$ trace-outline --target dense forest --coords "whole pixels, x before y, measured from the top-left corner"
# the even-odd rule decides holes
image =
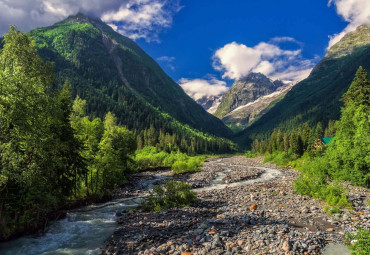
[[[136,157],[143,154],[153,162],[153,155],[162,151],[170,161],[155,163],[159,166],[181,166],[193,170],[197,170],[201,161],[190,157],[180,151],[190,154],[232,152],[237,149],[231,141],[203,133],[179,122],[168,115],[152,107],[139,107],[140,102],[145,106],[145,101],[129,100],[132,94],[122,91],[121,99],[124,104],[132,104],[121,113],[118,117],[107,109],[102,119],[90,114],[96,110],[87,111],[87,107],[94,107],[94,103],[89,104],[78,95],[72,102],[71,83],[66,79],[63,85],[58,85],[61,80],[56,78],[53,69],[53,63],[44,61],[39,55],[34,43],[28,35],[22,33],[12,27],[4,37],[2,49],[0,53],[0,119],[0,239],[6,239],[12,236],[34,230],[46,224],[51,214],[75,200],[86,198],[97,200],[110,196],[112,190],[127,182],[128,173],[146,166],[143,160],[136,161]],[[128,121],[124,117],[125,111],[137,109],[134,115],[127,115]],[[117,123],[133,123],[124,127]],[[105,110],[97,106],[101,114]],[[140,153],[136,152],[137,148],[144,150]],[[146,145],[154,149],[147,150]]]

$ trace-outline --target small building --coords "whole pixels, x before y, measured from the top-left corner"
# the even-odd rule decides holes
[[[321,139],[324,144],[327,145],[331,142],[334,137],[324,137]]]

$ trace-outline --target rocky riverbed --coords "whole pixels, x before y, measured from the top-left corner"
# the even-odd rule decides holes
[[[323,211],[325,204],[317,200],[308,197],[295,194],[292,187],[292,182],[297,175],[297,171],[290,169],[282,169],[270,164],[263,164],[262,158],[248,159],[242,156],[211,159],[204,163],[202,171],[192,174],[187,174],[176,178],[189,183],[194,187],[199,200],[190,207],[169,210],[153,213],[138,211],[134,213],[118,212],[118,219],[119,227],[107,241],[102,249],[102,254],[175,254],[179,255],[202,254],[320,254],[327,243],[344,243],[344,232],[354,232],[358,226],[370,229],[370,209],[366,202],[370,199],[369,190],[348,185],[349,193],[349,198],[353,203],[353,210],[346,210],[341,214],[335,214],[330,216]],[[134,183],[131,188],[121,191],[117,196],[145,196]],[[141,173],[136,179],[151,177],[154,173]],[[168,171],[162,171],[154,174],[170,176]]]

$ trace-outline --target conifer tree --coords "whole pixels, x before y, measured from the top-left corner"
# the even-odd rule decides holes
[[[341,118],[336,123],[336,134],[326,153],[330,166],[329,173],[334,177],[350,181],[355,184],[370,187],[370,124],[370,82],[366,72],[361,66],[357,72],[355,77],[347,92],[343,95],[342,99],[345,105],[342,109]]]

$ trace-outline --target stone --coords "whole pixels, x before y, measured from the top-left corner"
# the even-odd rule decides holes
[[[284,242],[282,248],[284,251],[290,251],[291,248],[289,242],[285,241]]]
[[[252,204],[249,209],[252,211],[256,210],[257,208],[257,204]]]
[[[220,214],[219,214],[215,217],[219,219],[222,218],[224,217]]]
[[[240,247],[241,246],[244,244],[244,241],[242,240],[238,240],[237,243]]]
[[[213,229],[212,230],[208,232],[208,234],[213,235],[217,234],[217,231]]]

